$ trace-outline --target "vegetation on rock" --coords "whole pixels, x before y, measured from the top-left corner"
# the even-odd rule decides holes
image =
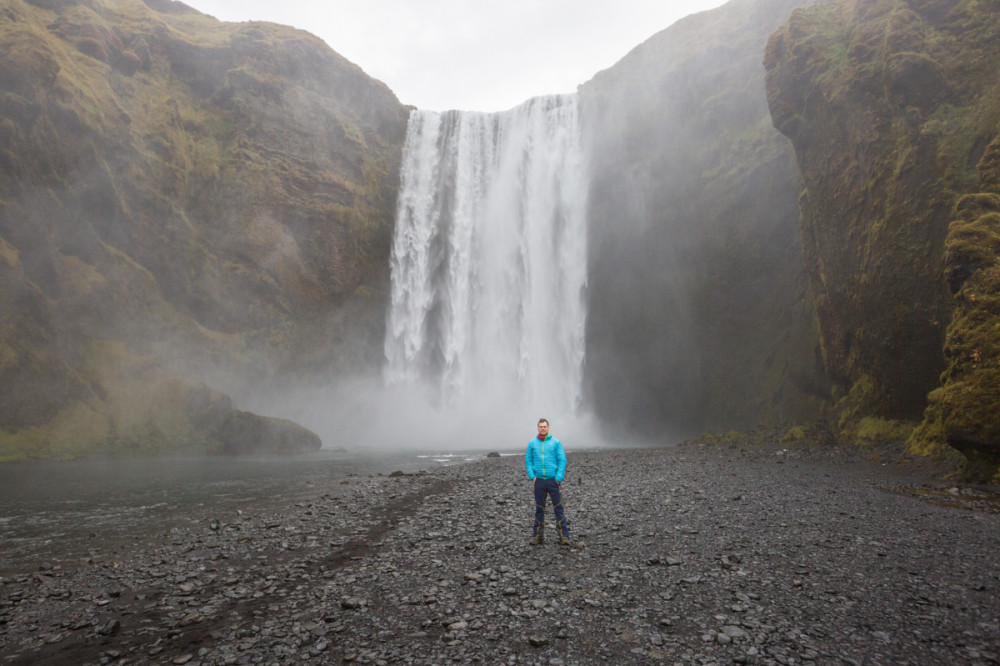
[[[766,56],[768,98],[775,126],[792,139],[803,177],[802,221],[806,260],[816,297],[825,365],[835,383],[844,410],[858,417],[868,415],[913,419],[920,415],[944,365],[941,352],[951,304],[940,265],[952,206],[974,184],[976,164],[995,133],[1000,106],[996,101],[997,14],[975,2],[906,2],[842,0],[795,11],[786,25],[769,40]]]
[[[150,358],[133,353],[120,342],[92,341],[83,346],[78,372],[90,381],[86,395],[43,423],[0,437],[0,460],[24,460],[34,458],[54,458],[65,459],[91,455],[224,454],[249,453],[303,453],[317,451],[321,445],[319,437],[301,426],[281,419],[260,416],[234,409],[229,397],[210,389],[202,383],[181,379]]]
[[[1000,139],[995,139],[979,163],[982,188],[989,191],[963,196],[956,205],[956,218],[950,223],[945,245],[945,275],[955,299],[955,311],[947,330],[944,353],[948,365],[941,377],[942,385],[931,392],[923,424],[911,439],[910,448],[916,451],[936,451],[946,444],[965,455],[969,476],[1000,483]]]
[[[766,53],[768,99],[775,125],[792,140],[804,182],[802,225],[806,262],[816,298],[825,366],[835,384],[842,428],[848,433],[865,417],[917,420],[931,399],[924,425],[911,440],[913,449],[930,452],[929,442],[947,442],[965,452],[982,451],[986,440],[997,444],[996,415],[1000,404],[988,366],[972,359],[995,346],[999,332],[980,325],[986,311],[971,303],[991,290],[989,269],[972,267],[990,259],[988,200],[959,198],[979,191],[977,165],[996,136],[1000,114],[1000,81],[995,77],[1000,56],[1000,16],[994,4],[970,0],[841,0],[797,10],[769,42]],[[948,290],[958,291],[959,313],[952,317],[955,303]],[[959,219],[949,224],[958,201]]]
[[[0,221],[0,444],[16,442],[21,455],[48,455],[57,442],[46,435],[79,418],[79,452],[107,449],[134,411],[116,412],[94,389],[103,384],[90,341],[114,341],[177,376],[203,381],[238,396],[293,372],[367,368],[378,363],[399,159],[408,112],[388,89],[306,32],[264,23],[224,24],[177,2],[127,0],[45,1],[0,0]],[[184,412],[152,406],[144,425],[177,434],[152,441],[196,442]],[[142,389],[127,372],[124,392]]]

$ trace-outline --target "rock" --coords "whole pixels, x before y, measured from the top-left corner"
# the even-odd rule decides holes
[[[694,430],[730,427],[726,424],[756,423],[762,413],[798,413],[793,419],[811,418],[800,400],[809,398],[802,387],[775,395],[781,382],[763,360],[771,355],[788,360],[820,386],[827,381],[820,365],[792,350],[813,348],[818,334],[804,323],[815,317],[812,300],[796,295],[796,290],[807,287],[797,200],[801,190],[789,143],[774,130],[764,94],[761,45],[803,1],[732,3],[697,24],[674,24],[580,87],[581,105],[588,119],[584,141],[594,146],[590,175],[601,191],[590,203],[587,346],[588,374],[595,414],[614,430],[667,431],[680,421]],[[754,254],[754,267],[773,279],[771,291],[755,303],[775,316],[717,330],[718,322],[729,321],[745,306],[746,276],[724,246],[734,238],[746,239],[742,251]],[[716,57],[718,44],[727,44],[726,66],[718,69],[695,64]],[[676,316],[677,303],[699,303],[699,316],[684,320]],[[649,270],[651,265],[668,266],[685,276],[685,286],[674,285],[667,273]],[[769,206],[760,208],[753,193],[765,182],[770,191]],[[688,354],[676,341],[683,339],[708,353]],[[669,211],[680,202],[696,216]],[[638,182],[629,169],[648,175]],[[740,211],[738,221],[723,211]],[[709,304],[698,294],[712,292]]]
[[[232,385],[259,379],[295,379],[310,364],[344,374],[378,367],[384,302],[376,293],[386,274],[400,161],[409,112],[390,90],[317,39],[290,28],[252,28],[203,16],[182,3],[151,0],[127,14],[105,15],[101,0],[80,14],[71,0],[36,0],[11,15],[5,44],[34,43],[5,50],[0,76],[4,83],[4,174],[20,163],[19,184],[0,183],[0,201],[20,212],[5,214],[0,239],[0,321],[4,321],[3,349],[17,350],[19,363],[0,367],[0,441],[5,446],[26,437],[28,428],[41,428],[28,456],[179,451],[217,454],[209,434],[182,408],[190,377],[226,372]],[[106,373],[101,359],[88,359],[90,342],[114,339],[172,368],[176,382],[144,383],[140,373]],[[309,437],[272,437],[262,442],[269,450],[312,446]],[[102,68],[99,74],[62,81],[69,63]],[[234,160],[216,148],[237,135],[243,152]],[[68,97],[58,101],[45,95],[58,78]],[[35,256],[46,256],[46,280],[35,274]],[[73,450],[48,446],[75,432]],[[62,253],[68,236],[84,258]],[[43,184],[59,181],[65,187],[42,195]],[[128,89],[112,90],[111,80],[129,81]],[[48,223],[51,235],[31,232]],[[87,169],[86,186],[73,183]]]
[[[98,629],[98,633],[102,635],[108,636],[116,634],[121,630],[121,625],[120,621],[116,619],[112,619],[104,624]]]
[[[198,611],[193,611],[183,617],[177,624],[178,627],[186,627],[200,622],[204,620],[204,616]]]
[[[803,237],[815,239],[806,253],[807,272],[824,276],[812,281],[825,362],[841,396],[853,391],[858,397],[850,409],[860,432],[875,426],[893,428],[874,415],[926,415],[909,445],[926,454],[962,447],[968,435],[996,444],[999,423],[994,361],[985,360],[984,345],[997,350],[997,339],[980,304],[995,299],[995,282],[981,272],[973,256],[995,255],[995,243],[983,242],[982,228],[962,238],[972,220],[962,220],[963,198],[997,194],[989,157],[996,133],[982,139],[976,159],[968,160],[956,173],[942,164],[926,165],[921,150],[932,150],[923,133],[928,120],[945,108],[975,116],[997,102],[964,94],[990,75],[983,53],[998,53],[995,17],[977,10],[949,13],[934,2],[921,3],[904,28],[894,23],[890,0],[875,0],[864,13],[848,17],[827,4],[808,17],[793,16],[770,37],[765,53],[767,99],[775,126],[792,141],[808,196],[802,200]],[[885,354],[884,341],[901,339],[898,354],[918,359],[901,378],[897,364]],[[971,141],[976,131],[934,137],[934,152]],[[852,66],[835,70],[829,49],[834,45],[857,58]],[[974,453],[967,464],[997,470],[1000,449],[984,462]],[[908,300],[940,315],[914,320]],[[896,48],[879,51],[873,44],[889,30]],[[877,229],[906,228],[905,239],[879,235]],[[939,265],[911,261],[917,255],[938,257]],[[967,29],[967,21],[990,26],[984,33]],[[878,285],[891,274],[892,296]],[[890,94],[871,95],[872,86],[883,86]],[[880,256],[878,266],[865,263],[863,256]],[[853,160],[863,152],[862,164]]]
[[[237,410],[231,410],[212,434],[222,443],[222,453],[243,455],[264,453],[281,454],[296,454],[316,452],[323,446],[320,438],[310,430],[289,420],[262,416]]]
[[[746,632],[741,628],[737,626],[731,625],[727,625],[722,628],[722,632],[732,638],[741,638],[746,636]]]

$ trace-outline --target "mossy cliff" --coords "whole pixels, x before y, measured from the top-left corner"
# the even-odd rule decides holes
[[[587,380],[589,396],[600,416],[610,424],[651,434],[685,435],[696,431],[754,427],[760,422],[803,421],[823,415],[830,393],[820,362],[816,318],[802,254],[797,205],[801,186],[790,142],[773,128],[764,93],[763,51],[769,36],[802,0],[734,0],[720,8],[686,18],[640,45],[614,66],[581,87],[585,133],[592,164]]]
[[[961,197],[995,189],[995,172],[978,169],[1000,126],[1000,5],[994,0],[842,0],[796,10],[770,40],[766,50],[767,94],[775,126],[792,140],[803,180],[802,228],[806,262],[816,299],[825,367],[834,381],[843,424],[867,416],[920,420],[932,390],[928,421],[913,446],[927,451],[935,423],[938,443],[947,442],[964,451],[989,445],[996,451],[1000,400],[989,354],[998,336],[989,295],[993,287],[990,261],[996,261],[991,194]]]
[[[266,23],[225,24],[172,0],[0,0],[0,457],[46,455],[65,432],[97,432],[81,450],[126,448],[121,431],[159,430],[164,436],[147,438],[165,449],[201,439],[207,451],[226,448],[219,418],[198,419],[226,400],[198,383],[245,395],[296,372],[371,368],[380,360],[389,249],[401,150],[408,112],[388,89],[306,32]],[[201,395],[205,409],[159,407],[163,395],[144,390],[151,372],[193,400]],[[129,410],[118,409],[125,394],[133,401]],[[304,436],[301,449],[319,446]],[[116,369],[113,383],[105,365]]]
[[[942,385],[929,394],[929,403],[921,426],[910,439],[911,449],[928,453],[945,444],[960,451],[968,462],[968,472],[971,477],[1000,483],[1000,137],[991,143],[979,164],[983,192],[963,196],[956,205],[955,218],[950,224],[945,243],[945,276],[955,300],[955,309],[948,327],[944,350],[947,367],[941,378]]]

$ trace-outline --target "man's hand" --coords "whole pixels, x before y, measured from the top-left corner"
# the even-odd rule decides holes
[[[532,477],[530,481],[532,485],[534,485],[537,478],[538,477]]]

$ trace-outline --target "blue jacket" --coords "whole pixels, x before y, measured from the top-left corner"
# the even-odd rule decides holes
[[[537,436],[528,443],[525,458],[526,470],[529,478],[554,479],[558,482],[563,482],[567,461],[561,441],[549,434],[543,442]]]

